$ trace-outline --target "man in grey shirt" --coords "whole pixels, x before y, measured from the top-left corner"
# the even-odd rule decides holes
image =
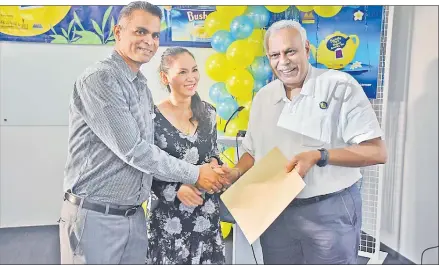
[[[141,65],[150,61],[158,49],[160,26],[162,14],[159,8],[146,2],[138,1],[125,6],[120,13],[114,32],[116,43],[114,52],[106,59],[88,68],[75,82],[70,108],[68,157],[66,166],[64,184],[65,195],[60,220],[61,263],[96,263],[100,264],[119,263],[145,263],[147,240],[145,215],[140,205],[148,199],[153,176],[160,180],[193,184],[199,188],[211,192],[217,192],[225,185],[229,184],[227,179],[221,177],[207,164],[199,167],[170,156],[154,145],[153,134],[154,104],[146,79],[139,70]]]

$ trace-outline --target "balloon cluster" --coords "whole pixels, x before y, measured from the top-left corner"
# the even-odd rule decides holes
[[[272,79],[272,71],[265,53],[263,44],[264,40],[265,30],[269,23],[272,13],[279,13],[284,11],[290,6],[217,6],[215,11],[209,14],[206,18],[204,26],[206,34],[211,38],[211,46],[216,52],[206,59],[205,66],[207,75],[216,82],[209,88],[209,96],[216,106],[218,115],[217,119],[218,131],[223,132],[227,136],[236,136],[239,130],[247,130],[249,112],[254,94],[256,93]]]
[[[307,13],[310,12],[314,11],[315,13],[321,17],[332,17],[339,13],[342,8],[342,6],[296,6],[296,7],[299,11]]]

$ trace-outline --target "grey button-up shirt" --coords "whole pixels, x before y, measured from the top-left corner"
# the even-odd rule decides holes
[[[154,123],[153,99],[145,78],[140,72],[136,73],[131,70],[119,54],[114,51],[111,56],[87,69],[78,79],[75,83],[73,93],[70,104],[68,154],[65,172],[64,190],[70,189],[76,194],[97,201],[120,205],[139,205],[148,198],[153,177],[170,182],[180,182],[188,184],[193,184],[197,181],[199,173],[198,167],[173,157],[167,154],[154,144]]]

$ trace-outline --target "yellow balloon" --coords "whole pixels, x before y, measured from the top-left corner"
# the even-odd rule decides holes
[[[296,6],[297,9],[302,12],[311,12],[314,8],[314,6]]]
[[[224,222],[220,222],[222,236],[224,239],[227,238],[230,233],[232,229],[232,224],[230,223]]]
[[[236,151],[234,147],[229,147],[221,153],[220,154],[220,158],[222,162],[226,163],[229,168],[231,168],[235,166],[235,163]]]
[[[247,6],[217,6],[216,9],[219,12],[225,15],[225,16],[229,16],[234,17],[239,16],[243,14],[247,8]]]
[[[250,94],[250,98],[251,96],[253,91],[254,81],[253,77],[250,72],[245,69],[243,69],[239,68],[239,69],[234,70],[225,81],[228,92],[233,96],[237,98],[248,99]]]
[[[247,130],[248,124],[248,120],[243,114],[241,117],[241,115],[238,117],[233,118],[235,119],[230,120],[228,124],[227,125],[225,135],[227,136],[236,137],[239,131],[242,130]]]
[[[238,113],[237,118],[245,120],[247,120],[247,124],[249,119],[250,114],[250,110],[248,109],[244,109]]]
[[[146,217],[147,215],[147,201],[146,201],[141,204],[141,205],[144,211]]]
[[[253,98],[253,91],[241,91],[239,95],[239,97],[235,96],[237,101],[251,101]]]
[[[237,102],[239,106],[243,106],[247,109],[250,109],[252,102],[252,100],[238,99],[237,98]]]
[[[217,11],[214,11],[207,16],[204,22],[204,26],[205,32],[207,37],[211,37],[214,33],[220,30],[229,30],[230,28],[230,24],[231,20],[227,17],[222,16],[222,14]]]
[[[236,155],[235,157],[236,153],[236,148],[234,147],[230,147],[226,149],[223,153],[226,157],[234,163],[235,163]]]
[[[280,13],[288,9],[291,6],[265,6],[268,10],[274,13]]]
[[[207,58],[205,66],[206,72],[208,76],[212,79],[216,81],[222,82],[222,81],[226,80],[229,75],[229,71],[230,67],[229,63],[225,55],[220,53],[215,53],[213,54]]]
[[[246,100],[248,101],[240,100],[238,98],[237,102],[239,106],[243,106],[244,108],[243,110],[239,111],[237,117],[240,118],[243,116],[245,117],[243,118],[249,120],[251,106],[252,102],[252,100]]]
[[[264,37],[266,32],[266,30],[262,29],[254,29],[251,35],[247,38],[247,42],[251,43],[250,44],[254,45],[255,55],[256,56],[263,56],[265,55],[264,44],[263,46],[264,41]]]
[[[342,6],[315,6],[314,8],[314,12],[318,15],[322,17],[332,17],[339,13],[342,8]]]
[[[253,61],[255,57],[255,47],[248,42],[248,41],[244,39],[242,40],[237,40],[230,44],[228,48],[227,47],[226,55],[227,59],[235,66],[239,67],[244,68],[250,65]]]

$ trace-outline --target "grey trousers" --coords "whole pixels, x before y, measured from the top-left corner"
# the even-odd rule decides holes
[[[361,195],[357,185],[353,186],[333,196],[321,201],[309,204],[291,203],[265,232],[260,239],[265,264],[357,264],[358,250],[360,242],[360,233],[362,221],[362,206]]]
[[[145,216],[143,209],[141,208],[133,215],[129,217],[110,215],[89,210],[73,205],[68,201],[64,201],[59,222],[61,261],[62,264],[145,264],[148,240],[147,239],[147,230]]]

